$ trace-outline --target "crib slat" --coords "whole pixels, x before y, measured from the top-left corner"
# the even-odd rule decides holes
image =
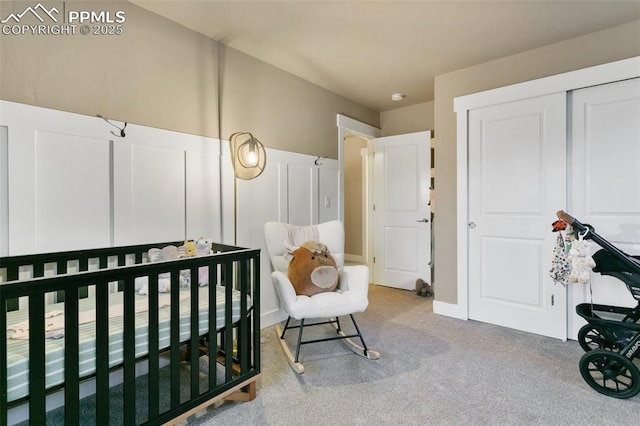
[[[46,410],[45,397],[45,348],[44,293],[32,294],[29,298],[29,392],[30,399],[29,410],[30,420],[35,424],[44,424]]]
[[[148,382],[149,390],[148,410],[150,419],[156,418],[159,413],[159,395],[160,390],[159,369],[159,322],[158,283],[158,274],[154,273],[149,276],[148,286],[149,292],[149,360],[149,378]]]
[[[225,309],[224,334],[225,370],[225,382],[232,380],[233,372],[233,328],[232,309]],[[227,262],[224,266],[225,305],[227,307],[232,306],[232,298],[234,270],[237,262]]]
[[[248,365],[249,346],[248,335],[249,337],[248,321],[246,313],[248,308],[245,294],[248,294],[248,285],[250,278],[250,273],[249,266],[250,260],[240,260],[239,289],[242,296],[240,300],[240,318],[238,324],[238,353],[240,364],[240,370],[242,374],[247,371],[249,367]]]
[[[8,394],[7,387],[8,383],[7,370],[7,338],[0,338],[0,415],[0,424],[7,424],[8,406]],[[7,323],[8,301],[0,294],[0,329],[5,330],[7,329]]]
[[[33,277],[40,277],[44,276],[44,263],[42,262],[38,262],[33,264]]]
[[[19,273],[19,265],[7,265],[7,281],[14,281],[18,279]],[[6,310],[8,311],[19,310],[19,299],[17,298],[7,300],[7,306]]]
[[[170,298],[170,358],[171,362],[170,369],[171,397],[171,410],[176,409],[180,404],[180,351],[179,326],[180,322],[179,313],[179,291],[170,291]],[[179,289],[179,270],[171,270],[171,289]]]
[[[73,287],[65,290],[65,302],[64,306],[65,316],[65,359],[64,364],[65,386],[65,425],[79,425],[79,348],[78,313],[79,315],[78,300],[79,296],[78,287]]]
[[[260,251],[256,251],[253,256],[253,275],[249,293],[251,294],[252,302],[252,315],[253,329],[252,368],[255,373],[259,373],[261,364],[260,357],[260,314],[260,263]]]
[[[78,259],[78,267],[79,271],[87,271],[88,269],[88,257],[84,256]]]
[[[96,351],[97,354],[109,354],[109,342],[108,309],[109,303],[108,282],[104,282],[96,283]],[[109,360],[107,356],[96,356],[96,418],[97,426],[109,425]]]
[[[208,294],[209,318],[208,326],[209,334],[209,387],[209,391],[214,390],[217,386],[217,374],[216,372],[217,364],[217,295],[216,286],[218,282],[218,263],[209,267],[209,290]]]
[[[135,425],[136,405],[135,375],[135,291],[133,277],[128,277],[124,280],[123,325],[123,345],[124,351],[123,355],[124,377],[123,389],[124,425]]]
[[[199,269],[193,266],[190,270],[191,283],[190,288],[191,295],[190,312],[190,340],[189,344],[190,348],[190,367],[191,399],[195,399],[199,393],[199,307],[199,284],[198,286],[199,275],[198,277]]]

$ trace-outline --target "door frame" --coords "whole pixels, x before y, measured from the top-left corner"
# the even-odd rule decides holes
[[[566,92],[582,88],[633,78],[640,77],[640,56],[631,58],[512,85],[460,97],[454,99],[454,111],[457,115],[457,139],[456,143],[457,169],[457,206],[456,219],[457,241],[457,305],[434,300],[433,309],[435,313],[462,319],[468,319],[468,232],[467,224],[469,220],[468,211],[468,111],[477,108],[560,92]]]
[[[344,222],[344,153],[345,135],[351,134],[365,138],[369,140],[382,136],[381,129],[356,120],[341,114],[337,114],[336,118],[338,142],[338,159],[339,181],[339,195],[338,199],[339,205],[338,212],[340,221]],[[372,178],[370,167],[366,171],[366,185],[367,187],[365,195],[367,199],[365,207],[366,212],[365,223],[366,221],[364,237],[366,241],[364,242],[365,252],[363,256],[370,268],[372,267],[371,249],[370,245],[371,239],[371,225],[371,210],[369,207],[370,194],[368,192],[371,187],[370,183]],[[368,147],[369,154],[367,158],[371,155],[371,147],[369,142]]]

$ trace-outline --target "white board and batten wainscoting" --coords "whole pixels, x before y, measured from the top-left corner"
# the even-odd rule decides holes
[[[219,242],[266,250],[262,227],[267,220],[274,220],[306,225],[338,218],[339,173],[337,160],[325,159],[320,167],[314,164],[315,157],[267,148],[267,167],[263,174],[254,180],[237,182],[237,210],[234,216],[234,179],[227,141],[130,124],[125,129],[125,137],[120,136],[121,122],[5,101],[0,101],[0,256],[15,255],[191,239],[208,236]],[[263,328],[284,318],[271,282],[268,256],[261,256],[261,320]],[[237,241],[234,242],[234,218],[237,218]]]
[[[593,299],[594,303],[634,306],[633,299],[621,281],[591,273],[592,297],[586,285],[570,284],[566,287],[554,283],[549,275],[553,245],[557,235],[550,230],[557,210],[565,210],[583,222],[593,225],[599,234],[624,251],[640,254],[640,103],[640,57],[625,60],[458,98],[454,102],[458,118],[457,142],[458,170],[458,272],[457,305],[434,301],[434,312],[466,319],[472,319],[562,339],[575,338],[584,321],[575,314],[575,305]],[[593,244],[592,253],[599,248]]]

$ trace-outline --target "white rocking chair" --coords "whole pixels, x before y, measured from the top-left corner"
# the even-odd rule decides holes
[[[264,227],[268,253],[274,270],[272,278],[283,309],[289,316],[283,329],[277,324],[276,330],[291,367],[299,374],[304,373],[304,366],[299,360],[301,345],[332,340],[341,339],[357,354],[370,359],[379,359],[379,353],[368,348],[352,314],[365,311],[368,305],[369,270],[365,265],[344,266],[344,227],[341,221],[332,221],[321,224],[304,227],[275,222],[267,222]],[[289,261],[284,257],[290,246],[296,247],[308,240],[318,240],[326,245],[335,259],[340,273],[339,287],[334,291],[316,294],[312,296],[296,295],[294,288],[287,275]],[[336,329],[338,336],[304,341],[302,338],[303,328],[323,324],[332,324]],[[294,328],[299,328],[295,357],[293,356],[284,338],[286,331]],[[338,316],[349,315],[357,333],[348,335],[341,329]],[[305,324],[306,319],[326,319],[324,321]],[[299,325],[290,325],[292,318],[299,321]],[[358,337],[361,345],[351,339]]]

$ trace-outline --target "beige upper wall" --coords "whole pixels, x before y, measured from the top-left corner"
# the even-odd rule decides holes
[[[217,117],[216,50],[218,44],[203,36],[126,2],[97,2],[85,3],[67,2],[66,7],[88,10],[124,10],[126,14],[122,35],[101,36],[93,35],[2,35],[0,47],[0,98],[6,100],[94,116],[98,114],[111,119],[196,134],[215,136],[218,130]],[[0,16],[6,16],[11,12],[21,12],[25,7],[25,2],[0,2]],[[61,8],[59,2],[44,2]]]
[[[456,242],[456,167],[456,118],[453,108],[453,101],[455,97],[602,64],[632,57],[640,56],[640,20],[628,24],[504,58],[480,65],[439,76],[435,79],[435,128],[437,132],[437,148],[435,152],[436,173],[435,182],[438,210],[437,218],[434,222],[434,235],[436,240],[435,263],[437,274],[434,291],[437,300],[449,303],[457,303]]]
[[[363,205],[364,187],[361,149],[367,147],[368,143],[367,139],[359,136],[353,136],[345,138],[344,145],[344,216],[345,238],[345,254],[356,256],[364,257],[363,242],[365,237],[364,233],[363,224],[365,220],[363,213]]]
[[[391,110],[380,113],[380,123],[383,136],[388,136],[430,130],[434,131],[434,101],[423,103]]]
[[[379,114],[344,98],[240,52],[221,45],[204,36],[128,2],[66,2],[66,9],[124,11],[123,35],[0,35],[0,99],[94,116],[98,114],[110,119],[218,138],[218,69],[220,64],[221,137],[226,140],[234,131],[252,131],[267,147],[338,159],[336,114],[340,113],[379,127]],[[25,2],[4,2],[0,3],[0,16],[24,11]],[[56,5],[61,9],[61,2],[44,2],[48,5]]]

